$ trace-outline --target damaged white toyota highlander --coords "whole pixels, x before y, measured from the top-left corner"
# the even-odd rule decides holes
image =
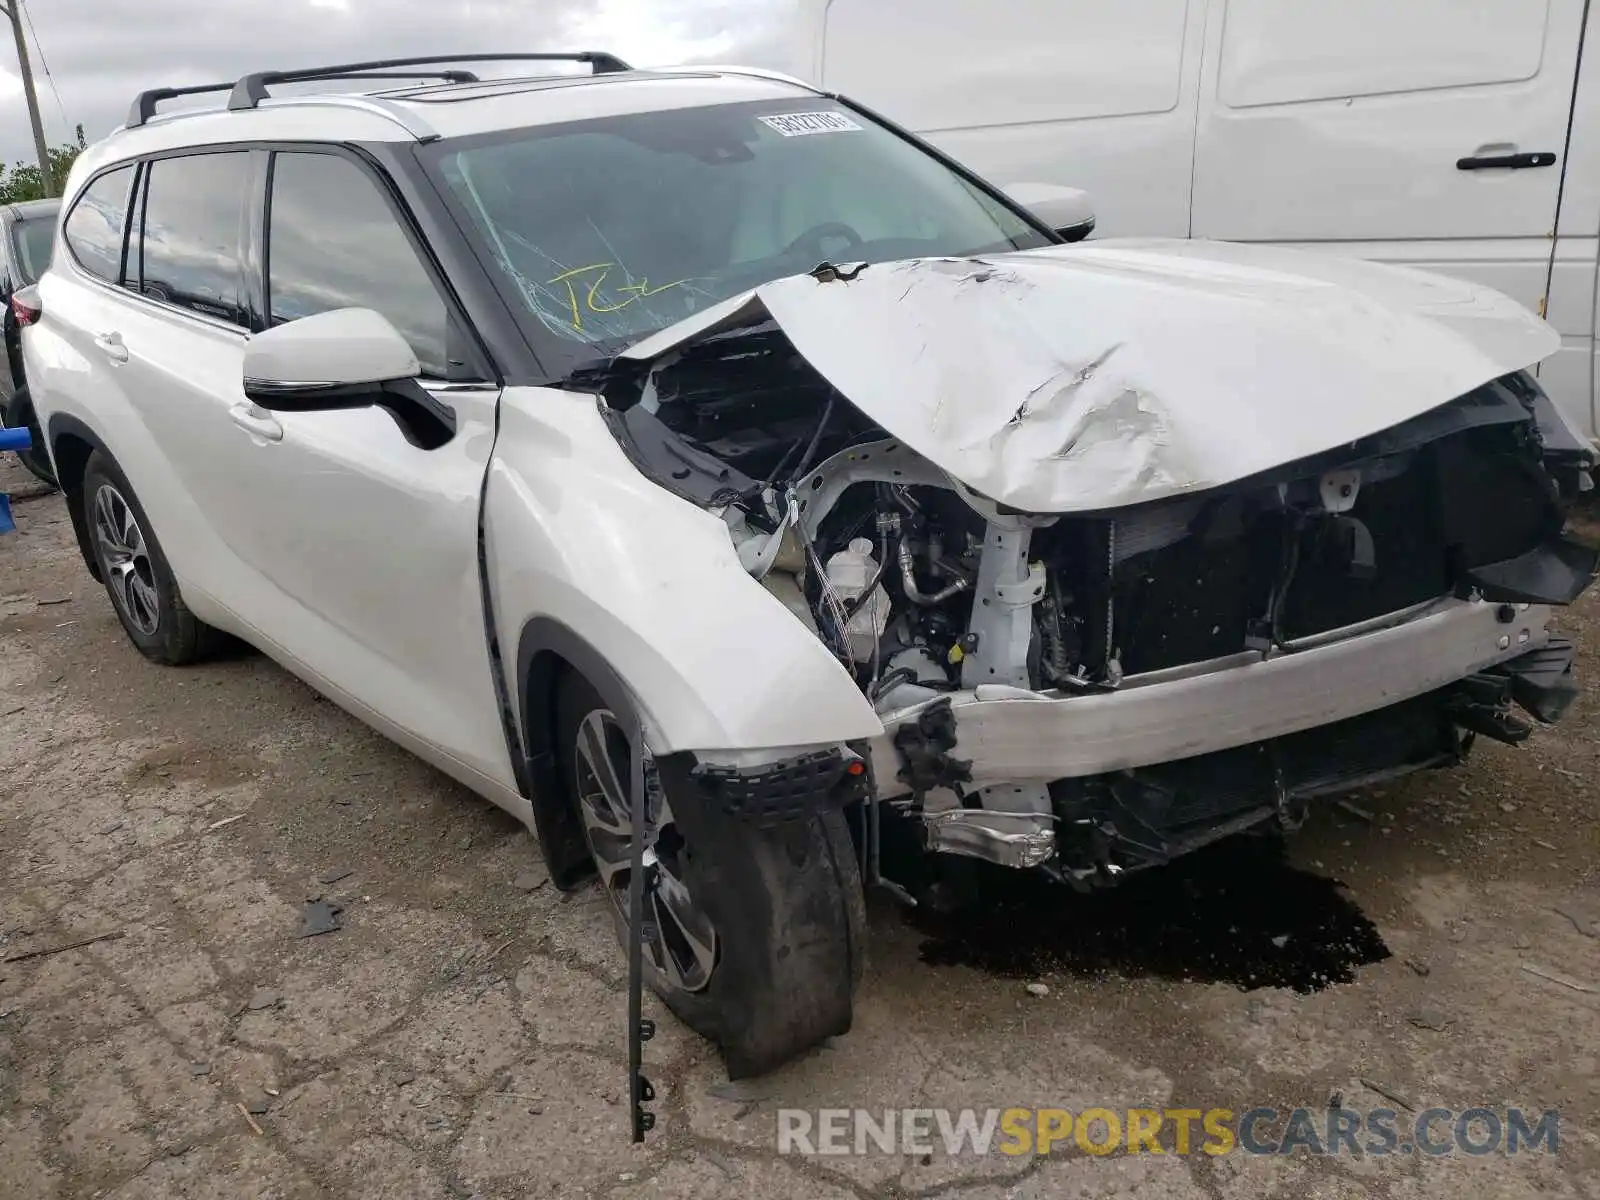
[[[637,879],[647,980],[686,1022],[718,1043],[733,1076],[763,1071],[847,1027],[863,961],[863,899],[891,831],[938,864],[983,860],[1090,889],[1237,832],[1293,829],[1317,799],[1418,769],[1458,763],[1479,736],[1515,744],[1571,702],[1573,649],[1547,623],[1592,581],[1597,555],[1563,534],[1567,501],[1588,486],[1593,449],[1562,422],[1531,372],[1559,343],[1545,323],[1487,288],[1366,263],[1198,242],[1075,242],[1090,226],[1078,195],[1034,184],[998,190],[858,105],[777,76],[733,69],[633,71],[606,54],[584,54],[593,75],[478,79],[456,59],[433,80],[364,95],[269,94],[273,87],[443,61],[358,64],[142,94],[124,128],[77,160],[52,269],[18,300],[29,382],[85,557],[138,649],[166,664],[196,660],[225,633],[256,645],[345,707],[531,825],[557,884],[605,888],[627,933],[629,882]],[[163,100],[205,90],[229,94],[226,109],[158,115]]]

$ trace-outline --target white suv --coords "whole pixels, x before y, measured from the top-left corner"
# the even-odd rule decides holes
[[[1517,742],[1530,730],[1511,705],[1554,720],[1572,698],[1571,649],[1545,623],[1591,581],[1596,555],[1562,536],[1564,499],[1588,484],[1589,448],[1558,418],[1529,371],[1559,340],[1535,317],[1486,288],[1368,264],[1214,243],[1089,242],[1081,195],[1029,183],[1030,209],[859,105],[780,76],[736,69],[640,71],[591,53],[593,74],[479,80],[460,69],[372,94],[267,94],[276,84],[420,70],[438,59],[343,66],[141,95],[125,127],[82,155],[70,177],[56,261],[27,302],[26,373],[84,554],[138,649],[159,663],[193,662],[224,632],[253,644],[366,721],[531,825],[560,886],[597,874],[616,900],[639,877],[648,978],[679,1015],[720,1044],[732,1075],[760,1072],[848,1025],[863,954],[862,882],[880,883],[882,839],[909,830],[920,875],[983,859],[1089,888],[1239,830],[1293,828],[1312,798],[1462,756],[1475,734]],[[155,115],[162,99],[225,88],[225,110]],[[634,817],[648,796],[649,844],[633,867]]]

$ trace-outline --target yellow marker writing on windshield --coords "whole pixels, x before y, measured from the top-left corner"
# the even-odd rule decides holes
[[[631,293],[626,299],[610,304],[602,303],[597,295],[616,264],[611,262],[593,264],[569,270],[547,281],[551,284],[565,283],[572,315],[572,325],[575,330],[583,330],[582,314],[585,310],[598,314],[616,313],[639,299],[652,296],[689,282],[687,278],[654,287],[649,286],[648,279],[619,286],[614,290],[619,293]],[[591,276],[580,303],[578,280],[585,275]]]

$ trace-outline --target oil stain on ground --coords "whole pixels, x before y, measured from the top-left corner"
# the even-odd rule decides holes
[[[1353,980],[1356,968],[1391,957],[1376,927],[1349,898],[1338,881],[1296,869],[1285,861],[1280,844],[1265,838],[1235,838],[1102,890],[1083,895],[1035,876],[999,869],[981,871],[978,902],[951,913],[938,913],[923,905],[911,913],[912,924],[926,936],[920,953],[932,965],[964,965],[1003,976],[1035,979],[1052,974],[1146,976],[1187,981],[1231,983],[1245,990],[1276,986],[1304,993]]]

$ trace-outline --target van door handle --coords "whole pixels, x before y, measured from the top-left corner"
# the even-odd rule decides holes
[[[123,341],[122,336],[119,331],[107,331],[94,336],[95,345],[103,351],[108,359],[114,363],[126,363],[129,359],[129,352]]]
[[[246,403],[231,407],[229,413],[231,420],[238,426],[254,436],[273,442],[281,441],[284,435],[283,428],[274,417],[252,404]]]
[[[1468,171],[1490,169],[1525,169],[1549,167],[1556,163],[1557,155],[1553,152],[1523,152],[1463,157],[1457,161],[1456,166],[1458,170]]]

